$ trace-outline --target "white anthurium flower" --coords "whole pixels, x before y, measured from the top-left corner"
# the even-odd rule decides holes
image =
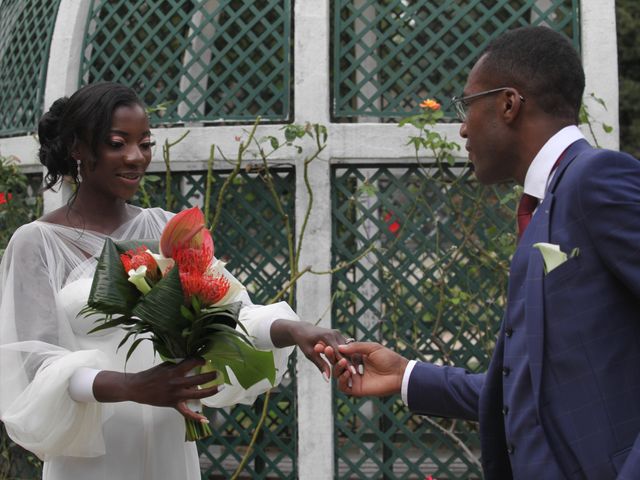
[[[150,254],[155,260],[162,275],[170,268],[176,263],[172,258],[167,258],[160,254],[156,254],[147,249],[146,252]]]
[[[128,281],[135,285],[138,290],[145,295],[152,290],[148,283],[145,277],[147,270],[146,266],[142,265],[136,269],[132,269],[128,271]]]
[[[221,276],[225,277],[229,284],[229,289],[223,298],[218,301],[215,305],[225,305],[231,302],[241,291],[246,290],[243,284],[225,270],[226,262],[216,259],[209,267],[206,273],[214,277]]]
[[[541,242],[533,244],[533,247],[539,249],[543,257],[545,274],[547,274],[568,260],[567,254],[561,251],[559,245]]]

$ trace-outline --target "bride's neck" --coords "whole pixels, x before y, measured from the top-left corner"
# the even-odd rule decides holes
[[[67,209],[67,218],[69,223],[74,226],[100,232],[107,234],[112,232],[124,223],[129,219],[130,212],[125,201],[114,197],[108,198],[91,194],[83,193],[82,188],[79,188],[77,196]]]

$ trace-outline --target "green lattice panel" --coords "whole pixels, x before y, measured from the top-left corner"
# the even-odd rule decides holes
[[[80,73],[80,84],[98,81],[116,81],[132,86],[143,98],[146,105],[159,108],[151,115],[153,124],[170,124],[190,122],[253,121],[258,115],[267,120],[286,120],[290,117],[291,28],[291,0],[261,0],[249,2],[242,0],[197,1],[179,0],[93,0],[86,31]]]
[[[529,24],[545,24],[566,34],[578,49],[580,43],[579,20],[579,0],[474,0],[465,2],[421,0],[336,0],[333,9],[332,40],[333,46],[333,115],[339,119],[363,116],[381,117],[388,121],[417,112],[420,101],[429,96],[443,102],[449,118],[455,116],[446,99],[461,93],[470,68],[490,41],[508,29]]]
[[[504,305],[508,264],[515,245],[514,207],[510,189],[481,187],[464,165],[444,168],[375,166],[337,167],[332,171],[333,265],[353,259],[373,245],[375,250],[361,258],[348,270],[338,272],[333,278],[334,305],[333,310],[334,326],[359,339],[380,341],[408,357],[465,367],[474,372],[487,367]],[[462,450],[429,419],[410,415],[397,397],[369,400],[349,399],[338,392],[334,405],[336,428],[336,468],[341,479],[360,478],[390,479],[423,478],[429,473],[438,478],[480,478],[480,469]],[[453,431],[476,455],[479,445],[476,424],[439,419],[438,424]]]
[[[288,251],[286,232],[275,201],[260,173],[242,170],[226,191],[220,222],[213,233],[216,256],[229,258],[228,269],[246,285],[255,303],[267,303],[276,294],[289,278]],[[269,404],[269,413],[255,448],[240,478],[263,479],[270,478],[297,479],[296,451],[297,425],[296,425],[294,364],[290,361],[290,369],[281,385],[273,392]],[[199,444],[203,479],[229,479],[244,455],[261,412],[264,395],[252,406],[238,406],[228,409],[208,410],[215,436]],[[206,172],[191,171],[171,174],[171,201],[167,206],[166,193],[166,178],[164,174],[149,174],[133,203],[164,207],[175,212],[194,205],[204,206]],[[295,171],[288,169],[271,169],[276,192],[289,218],[294,218],[294,203]],[[219,191],[229,172],[214,171],[210,204],[213,215]]]
[[[60,0],[5,0],[0,2],[0,136],[10,136],[35,132],[38,121],[43,112],[44,92],[51,39]]]

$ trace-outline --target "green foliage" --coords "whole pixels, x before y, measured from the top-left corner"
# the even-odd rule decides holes
[[[579,112],[579,124],[583,124],[586,125],[590,132],[595,146],[600,149],[600,146],[596,132],[596,126],[599,125],[606,135],[613,132],[613,127],[599,120],[591,114],[583,99]],[[605,101],[592,92],[587,96],[606,110],[608,110]]]
[[[4,425],[0,421],[0,480],[16,480],[21,479],[28,480],[40,478],[41,474],[35,472],[40,472],[42,468],[42,462],[34,455],[30,452],[23,449],[11,441],[7,435]]]
[[[16,159],[12,157],[6,157],[0,156],[0,254],[2,253],[15,229],[39,216],[41,211],[42,201],[41,197],[32,195],[34,189],[30,184],[30,179],[21,170]]]
[[[421,150],[426,151],[427,155],[433,158],[436,164],[443,162],[453,165],[455,162],[454,152],[459,151],[461,147],[455,142],[450,142],[446,138],[433,129],[434,125],[445,116],[444,115],[439,105],[433,108],[425,107],[420,113],[405,118],[399,122],[399,126],[401,127],[407,124],[413,125],[418,131],[418,135],[409,137],[408,143],[414,146],[417,158]]]

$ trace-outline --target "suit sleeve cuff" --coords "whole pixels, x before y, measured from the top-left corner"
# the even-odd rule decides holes
[[[408,406],[408,386],[411,373],[413,369],[417,362],[415,360],[411,360],[407,365],[404,373],[401,388],[401,396],[404,404]]]
[[[97,374],[102,370],[85,367],[81,367],[75,371],[69,380],[69,386],[68,388],[69,394],[74,401],[79,402],[97,402],[93,393],[93,383]]]

